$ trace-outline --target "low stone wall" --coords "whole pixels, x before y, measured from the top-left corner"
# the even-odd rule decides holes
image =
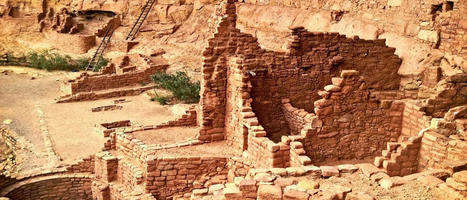
[[[139,95],[145,91],[152,89],[153,89],[154,86],[143,86],[141,87],[131,88],[127,88],[125,89],[106,92],[99,93],[93,92],[87,92],[79,93],[75,95],[67,95],[60,97],[57,103],[64,103],[82,101],[86,101],[102,99],[117,97],[128,96],[134,96]]]
[[[282,107],[285,114],[289,116],[288,122],[291,129],[300,129],[300,136],[288,136],[288,142],[294,146],[291,151],[291,159],[292,165],[306,165],[310,158],[312,162],[318,162],[351,159],[362,159],[376,156],[382,151],[385,146],[386,142],[398,140],[401,130],[403,103],[395,101],[381,101],[376,98],[371,98],[371,92],[367,89],[363,78],[359,77],[357,71],[351,70],[345,70],[341,73],[341,77],[332,78],[332,84],[325,87],[319,94],[323,98],[314,102],[314,113],[309,113],[294,107],[284,98]],[[306,156],[303,151],[305,149]]]
[[[421,143],[422,136],[411,136],[408,141],[398,142],[387,142],[387,149],[383,150],[381,157],[376,157],[374,163],[376,167],[380,167],[384,168],[389,176],[404,176],[412,174],[417,172],[418,168],[418,162],[419,154]]]
[[[248,158],[253,162],[254,167],[259,168],[274,168],[272,167],[281,168],[290,166],[290,147],[283,143],[275,143],[265,136],[257,136],[253,133],[249,133],[248,140],[248,148],[247,150],[248,154]]]
[[[228,180],[229,182],[233,182],[235,177],[245,177],[250,169],[252,169],[253,164],[249,160],[242,157],[232,157],[228,160],[228,164],[227,164],[229,171],[228,176]]]
[[[135,85],[141,82],[146,82],[150,80],[150,75],[154,74],[159,71],[164,70],[169,66],[167,65],[155,65],[148,68],[121,74],[106,74],[95,76],[82,76],[75,80],[71,83],[71,87],[72,95],[82,92],[89,92],[122,87]]]
[[[213,184],[226,183],[228,170],[227,167],[227,158],[223,157],[189,157],[187,158],[153,158],[148,160],[145,172],[147,174],[146,181],[146,191],[148,191],[158,198],[165,198],[177,194],[184,194],[190,192],[194,189],[207,187]]]
[[[54,175],[50,176],[33,178],[16,184],[13,190],[8,192],[5,196],[12,199],[33,200],[49,200],[72,199],[92,200],[91,187],[91,178],[89,175],[81,174],[74,174],[72,175]]]
[[[307,112],[303,109],[299,109],[292,106],[289,99],[283,99],[282,102],[282,111],[289,126],[290,130],[290,135],[299,135],[301,131],[304,127],[307,124],[311,123],[311,118],[315,115]]]
[[[66,167],[66,171],[69,173],[90,173],[90,174],[94,173],[95,159],[94,155],[88,157],[83,159],[79,162],[70,166]]]
[[[462,140],[453,138],[440,134],[440,132],[436,130],[429,130],[424,133],[421,145],[420,153],[419,166],[419,171],[420,171],[432,168],[445,168],[451,165],[456,165],[457,161],[467,160],[467,141]]]

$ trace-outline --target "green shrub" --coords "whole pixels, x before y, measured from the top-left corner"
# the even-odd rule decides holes
[[[75,61],[75,65],[77,65],[80,70],[85,70],[89,63],[90,58],[79,58],[79,59]],[[97,72],[99,71],[108,64],[109,61],[103,57],[101,56],[100,56],[96,66],[94,66],[94,71]]]
[[[199,94],[200,90],[200,82],[192,82],[185,72],[178,72],[174,75],[163,73],[158,73],[151,76],[151,80],[153,81],[160,87],[171,91],[176,99],[183,101],[187,103],[195,103],[199,102],[200,96]]]
[[[55,53],[52,53],[48,51],[42,51],[38,52],[32,52],[28,54],[23,58],[27,61],[27,66],[29,67],[51,71],[55,70],[74,71],[83,70],[87,67],[89,62],[89,58],[85,58],[73,59],[69,56],[65,55],[66,56]],[[100,69],[108,64],[108,60],[102,57],[99,57],[99,63],[95,66],[94,71],[100,71]]]
[[[158,96],[157,97],[153,97],[152,96],[151,101],[156,101],[160,103],[162,105],[167,105],[169,100],[169,99],[168,97]]]

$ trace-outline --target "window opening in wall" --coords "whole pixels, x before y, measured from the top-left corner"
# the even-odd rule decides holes
[[[445,10],[445,12],[450,11],[452,11],[454,7],[454,2],[452,1],[448,1],[444,4],[445,6],[444,12]]]
[[[15,7],[11,8],[8,14],[10,17],[16,18],[20,17],[20,9],[18,7]]]
[[[434,4],[436,5],[432,5],[431,8],[431,14],[433,15],[437,13],[437,12],[441,12],[442,10],[442,4]]]

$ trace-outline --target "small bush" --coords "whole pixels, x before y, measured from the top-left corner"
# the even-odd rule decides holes
[[[156,101],[160,103],[162,105],[167,105],[169,100],[169,98],[167,97],[162,97],[159,96],[151,98],[151,101]]]
[[[85,58],[73,59],[69,56],[65,55],[66,56],[55,53],[52,53],[48,51],[43,51],[39,52],[32,52],[26,55],[24,59],[27,63],[27,67],[29,67],[51,71],[56,70],[73,71],[84,70],[87,66],[89,62],[89,58]],[[108,60],[102,57],[99,57],[99,63],[95,66],[94,71],[100,71],[100,69],[108,64]]]
[[[75,65],[77,65],[80,70],[84,70],[88,66],[90,58],[79,58],[79,59],[75,61]],[[94,66],[94,71],[97,72],[99,71],[108,64],[109,61],[103,57],[101,56],[100,56],[96,66]]]
[[[187,103],[195,103],[199,102],[200,96],[199,94],[200,90],[200,82],[192,82],[185,72],[178,72],[174,75],[163,73],[158,73],[151,76],[151,80],[155,82],[160,87],[171,91],[176,99],[183,101]]]

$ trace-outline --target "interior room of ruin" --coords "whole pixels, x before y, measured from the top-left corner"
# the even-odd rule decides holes
[[[467,0],[146,0],[0,0],[0,200],[252,200],[460,200],[467,199]]]

